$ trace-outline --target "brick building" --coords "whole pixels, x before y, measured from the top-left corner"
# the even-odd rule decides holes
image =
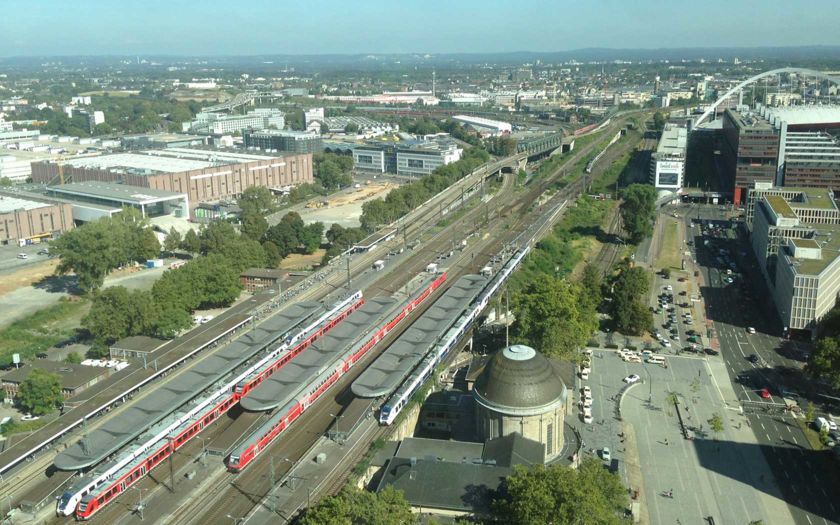
[[[37,242],[50,239],[74,227],[71,204],[66,203],[59,203],[43,200],[30,198],[27,194],[25,198],[10,192],[4,193],[0,192],[0,245],[16,244],[20,242]]]

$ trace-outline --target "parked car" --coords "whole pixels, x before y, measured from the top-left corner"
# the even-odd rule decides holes
[[[640,376],[636,374],[631,374],[623,379],[624,382],[628,384],[632,384],[637,382],[640,380]]]
[[[715,356],[719,355],[719,352],[718,351],[711,348],[704,348],[704,353],[706,353],[708,355]]]
[[[770,392],[768,388],[762,388],[759,392],[760,397],[764,398],[765,399],[769,399],[771,396]]]
[[[601,451],[601,458],[605,461],[611,461],[611,453],[609,448],[608,447],[604,447]]]
[[[19,253],[17,256],[18,259],[28,259],[28,255],[24,253]]]
[[[39,419],[39,416],[35,416],[31,414],[28,413],[21,417],[22,422],[23,421],[34,421]]]
[[[755,334],[756,332],[755,328],[753,327],[748,327],[747,330],[748,333],[751,334]]]

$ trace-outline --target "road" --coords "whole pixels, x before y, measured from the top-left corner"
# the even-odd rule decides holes
[[[829,453],[812,451],[792,413],[779,409],[785,402],[782,393],[789,399],[803,403],[809,382],[802,373],[802,357],[791,350],[802,346],[782,341],[780,323],[774,313],[751,249],[744,236],[725,217],[725,212],[716,206],[691,206],[684,220],[697,248],[695,253],[706,283],[702,291],[707,307],[706,316],[711,319],[729,375],[759,446],[797,524],[806,525],[837,523],[840,515],[840,469]],[[692,229],[689,224],[699,220],[720,228],[708,230],[703,236],[698,223]],[[766,387],[770,396],[765,398],[760,394]],[[754,327],[757,333],[749,335],[747,327]],[[747,359],[754,354],[756,363]]]

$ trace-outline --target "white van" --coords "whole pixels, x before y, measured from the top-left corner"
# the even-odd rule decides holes
[[[824,428],[828,431],[832,431],[837,430],[837,425],[832,421],[826,418],[822,417],[818,417],[813,421],[814,426],[818,432],[822,432]]]
[[[657,365],[665,364],[665,359],[663,356],[657,355],[652,355],[647,359],[648,363],[653,364],[659,364]]]

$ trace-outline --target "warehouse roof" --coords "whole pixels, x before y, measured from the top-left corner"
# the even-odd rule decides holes
[[[31,210],[50,206],[50,204],[7,195],[0,194],[0,213],[9,213],[18,210]]]
[[[766,108],[766,119],[779,128],[782,122],[788,125],[823,124],[840,124],[840,106],[836,105],[801,105],[799,106],[789,106]]]
[[[170,173],[203,169],[213,167],[269,159],[273,156],[241,153],[212,149],[169,148],[165,149],[153,149],[129,153],[119,153],[66,160],[66,164],[77,168],[102,169],[113,171],[159,173]]]
[[[169,200],[184,199],[184,194],[162,190],[107,182],[88,181],[84,182],[72,183],[48,187],[48,191],[62,195],[88,197],[136,205],[149,204]]]

